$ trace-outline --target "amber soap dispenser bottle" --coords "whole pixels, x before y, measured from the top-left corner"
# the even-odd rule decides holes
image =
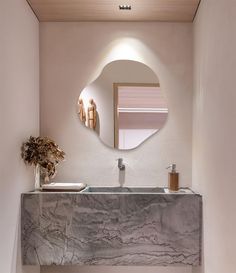
[[[168,187],[170,191],[178,191],[179,189],[179,174],[180,173],[176,172],[176,164],[172,164],[166,169],[170,169],[169,176]]]

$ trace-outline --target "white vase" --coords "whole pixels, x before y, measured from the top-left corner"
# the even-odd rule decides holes
[[[34,171],[35,179],[35,190],[39,190],[41,189],[40,176],[40,166],[41,165],[37,164],[36,163]]]

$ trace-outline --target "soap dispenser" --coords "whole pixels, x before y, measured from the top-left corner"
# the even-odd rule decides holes
[[[169,169],[170,167],[171,171],[169,173],[169,178],[168,187],[170,191],[178,191],[179,189],[179,174],[180,173],[176,172],[176,164],[172,164],[166,169]]]

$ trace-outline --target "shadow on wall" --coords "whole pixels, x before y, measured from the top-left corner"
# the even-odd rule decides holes
[[[205,273],[205,268],[204,253],[204,242],[203,244],[204,240],[204,227],[203,229],[204,223],[204,210],[202,210],[202,229],[201,236],[202,234],[201,243],[201,266],[196,266],[192,268],[192,273]]]
[[[14,253],[12,254],[12,258],[11,269],[10,273],[39,273],[40,271],[40,267],[38,266],[24,266],[22,265],[21,252],[21,215],[20,211],[21,206],[19,205],[16,224],[15,227],[15,232],[14,245],[13,250],[14,248]]]
[[[128,273],[143,273],[145,269],[145,273],[169,273],[171,268],[176,273],[189,273],[191,268],[190,266],[182,267],[159,267],[154,266],[152,267],[146,267],[139,266],[141,267],[131,266],[133,267],[127,266],[98,266],[100,267],[92,266],[77,266],[79,267],[71,266],[42,266],[41,269],[41,273],[65,273],[66,271],[72,273],[101,273],[105,272],[108,273],[123,273],[121,272]]]

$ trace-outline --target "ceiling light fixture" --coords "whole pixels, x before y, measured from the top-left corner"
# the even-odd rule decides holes
[[[122,10],[131,10],[131,5],[119,5],[119,9]]]

